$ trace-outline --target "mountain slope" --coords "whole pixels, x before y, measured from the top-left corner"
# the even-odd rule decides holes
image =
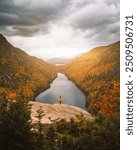
[[[89,112],[93,115],[97,115],[100,111],[106,115],[111,115],[111,114],[119,112],[119,97],[120,69],[120,42],[116,42],[116,43],[106,46],[99,47],[95,48],[81,56],[75,59],[67,66],[67,70],[66,72],[67,76],[77,84],[87,95],[87,108]]]
[[[17,93],[26,97],[33,98],[33,96],[43,89],[47,88],[49,85],[51,81],[56,76],[56,72],[54,66],[47,63],[42,60],[35,57],[29,55],[23,51],[11,45],[6,39],[3,35],[0,35],[0,93],[6,93],[8,97],[12,98],[13,97],[17,95]]]
[[[56,65],[57,64],[66,64],[70,62],[71,60],[71,58],[55,58],[57,57],[49,59],[47,61],[48,63]]]

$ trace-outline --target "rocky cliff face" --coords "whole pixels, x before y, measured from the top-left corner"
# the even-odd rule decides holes
[[[84,119],[92,120],[92,118],[90,114],[88,112],[81,108],[76,107],[71,105],[61,104],[62,105],[58,104],[47,104],[36,102],[29,102],[33,105],[32,106],[31,112],[32,110],[31,116],[34,123],[35,121],[36,123],[37,119],[35,116],[37,115],[37,110],[41,108],[44,112],[45,115],[42,120],[42,123],[46,123],[48,124],[56,122],[61,120],[64,119],[67,121],[68,121],[72,118],[75,118],[77,114],[78,115],[82,115],[81,114],[86,118]]]

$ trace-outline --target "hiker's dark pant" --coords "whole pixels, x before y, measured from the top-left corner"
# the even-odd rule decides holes
[[[61,101],[58,102],[61,104]]]

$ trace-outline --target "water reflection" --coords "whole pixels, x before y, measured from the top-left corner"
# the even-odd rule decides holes
[[[62,96],[64,100],[61,102],[63,103],[77,106],[85,109],[85,96],[83,92],[77,87],[76,86],[72,81],[68,80],[68,79],[64,74],[60,73],[58,73],[58,75],[56,79],[52,82],[49,89],[41,93],[36,97],[36,101],[47,103],[53,104],[54,103],[58,103],[58,99],[57,101],[58,96]]]

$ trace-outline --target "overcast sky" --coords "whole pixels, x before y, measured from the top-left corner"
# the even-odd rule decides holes
[[[90,49],[99,45],[104,45],[119,41],[120,37],[119,32],[119,25],[120,27],[119,17],[120,9],[119,0],[0,0],[0,33],[7,37],[9,42],[15,46],[20,48],[30,54],[36,56],[43,58],[60,57],[73,57],[82,53],[89,51]]]

